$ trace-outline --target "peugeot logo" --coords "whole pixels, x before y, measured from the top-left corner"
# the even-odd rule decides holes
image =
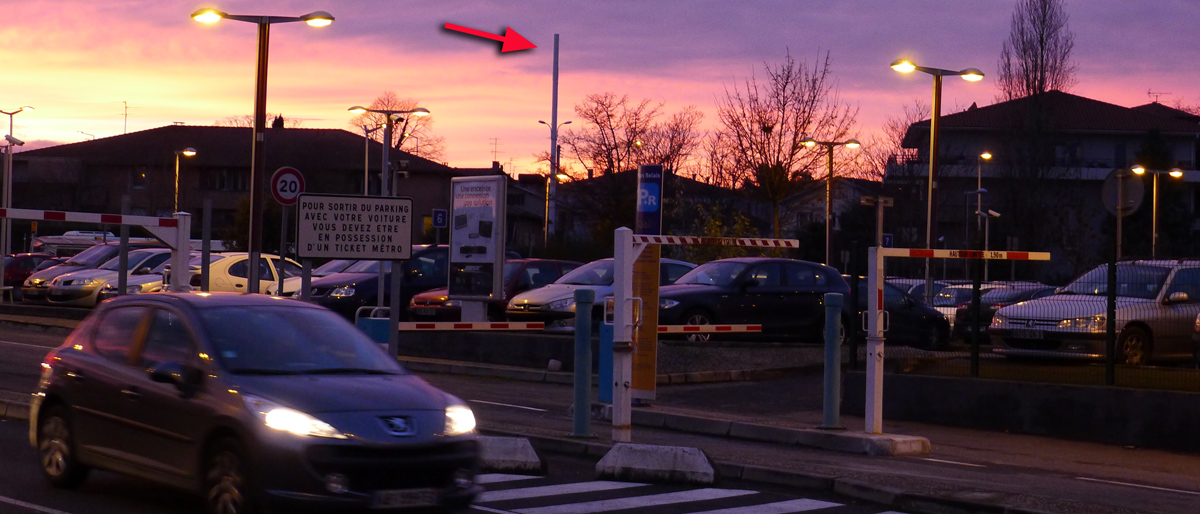
[[[406,417],[394,416],[396,417],[384,417],[380,418],[383,423],[385,428],[388,433],[394,436],[410,436],[416,434],[416,428],[410,418]]]
[[[1026,326],[1030,328],[1033,328],[1035,325],[1035,321],[1031,319],[1026,321]]]

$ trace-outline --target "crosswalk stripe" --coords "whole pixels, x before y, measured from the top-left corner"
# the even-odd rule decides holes
[[[692,514],[786,514],[842,506],[841,504],[808,499],[797,499],[793,500],[749,506],[711,510]]]
[[[710,500],[753,494],[758,492],[750,490],[707,489],[702,489],[661,494],[631,497],[561,505],[512,510],[520,514],[586,514],[617,510],[664,505],[676,503]]]
[[[526,475],[520,475],[496,473],[492,473],[490,474],[481,474],[476,476],[475,482],[479,484],[485,484],[509,482],[514,481],[541,478],[540,476]]]
[[[590,482],[572,483],[496,491],[485,491],[477,497],[476,502],[483,503],[519,499],[602,491],[645,486],[647,484],[621,482],[601,481],[592,481]]]

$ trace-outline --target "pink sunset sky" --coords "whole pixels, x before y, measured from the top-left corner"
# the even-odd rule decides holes
[[[706,115],[705,128],[715,128],[715,99],[754,73],[761,79],[763,62],[777,64],[789,50],[796,59],[812,62],[828,51],[841,99],[860,108],[856,135],[863,140],[917,99],[928,102],[932,81],[927,74],[898,75],[887,64],[903,55],[924,66],[954,69],[977,67],[989,75],[979,84],[946,79],[943,112],[994,102],[996,62],[1009,29],[1015,0],[838,0],[701,0],[509,1],[453,0],[408,3],[396,0],[231,0],[214,3],[168,0],[40,0],[33,2],[3,0],[5,23],[0,29],[0,110],[11,111],[27,104],[37,109],[15,116],[14,136],[30,143],[24,149],[88,140],[87,133],[100,138],[172,124],[209,125],[227,117],[252,114],[257,33],[254,24],[230,21],[206,26],[188,17],[197,7],[215,7],[232,14],[295,16],[323,9],[337,17],[332,26],[316,29],[300,23],[272,25],[267,111],[303,121],[301,127],[350,129],[350,105],[366,105],[386,90],[414,99],[433,113],[434,131],[445,138],[445,158],[452,167],[480,167],[499,159],[509,172],[537,172],[534,154],[548,149],[550,112],[553,34],[561,34],[559,122],[576,119],[572,108],[588,94],[607,92],[664,102],[668,114],[693,104]],[[1200,31],[1194,30],[1200,9],[1192,0],[1075,0],[1066,2],[1079,70],[1073,93],[1128,107],[1150,102],[1148,91],[1162,92],[1161,103],[1200,104]],[[510,26],[539,48],[500,55],[498,43],[444,31],[446,22],[500,34]]]

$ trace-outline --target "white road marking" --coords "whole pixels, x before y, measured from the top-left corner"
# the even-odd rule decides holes
[[[692,514],[786,514],[843,506],[841,504],[808,499],[798,499],[794,500],[763,504],[698,512]]]
[[[510,511],[506,511],[502,510],[485,507],[477,505],[471,505],[470,508],[474,510],[478,510],[494,514],[517,514]]]
[[[1114,481],[1083,477],[1075,477],[1079,480],[1104,483],[1133,487],[1155,490],[1161,491],[1174,492],[1193,495],[1200,496],[1200,492],[1151,486]]]
[[[538,408],[529,407],[517,405],[494,402],[479,400],[467,400],[471,402],[499,406],[515,408],[533,411],[542,412],[547,412],[547,410]]]
[[[745,490],[711,489],[702,489],[653,495],[639,496],[536,508],[520,509],[514,511],[520,514],[588,514],[616,510],[657,506],[670,504],[726,498],[754,494],[758,491]]]
[[[14,499],[2,496],[0,496],[0,502],[6,503],[47,514],[69,514],[65,512],[24,502]]]
[[[58,347],[58,345],[50,346],[35,344],[6,341],[0,340],[0,344],[6,344],[31,347],[40,348],[44,349],[48,351]]]
[[[922,460],[941,463],[972,467],[982,468],[987,467],[983,465],[952,461],[930,458],[922,458]]]
[[[508,482],[513,481],[540,478],[539,476],[507,474],[495,473],[489,474],[481,474],[476,476],[475,482],[479,484],[484,484]]]
[[[621,482],[601,481],[572,483],[496,491],[485,491],[475,499],[479,503],[560,495],[612,490],[644,486],[647,484]]]

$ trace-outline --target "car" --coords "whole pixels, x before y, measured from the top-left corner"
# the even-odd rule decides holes
[[[359,261],[354,259],[334,259],[323,264],[312,270],[310,274],[310,278],[322,277],[343,271],[351,265]],[[298,290],[302,277],[298,276],[285,279],[283,289],[285,294],[291,294]],[[266,294],[274,295],[279,294],[278,289],[278,284],[273,284],[265,289]]]
[[[1156,361],[1184,360],[1193,358],[1192,341],[1195,319],[1200,313],[1200,261],[1133,260],[1117,262],[1116,267],[1116,349],[1114,357],[1119,364],[1143,365]],[[995,313],[989,331],[994,353],[1012,357],[1033,357],[1104,361],[1106,356],[1107,323],[1108,265],[1104,264],[1084,273],[1053,295],[1001,308]]]
[[[999,309],[1010,305],[1051,295],[1057,291],[1055,287],[1043,284],[1029,283],[1011,283],[997,286],[980,295],[980,317],[978,325],[983,336],[982,341],[986,342],[986,332],[991,323],[994,313]],[[970,339],[972,330],[971,315],[972,299],[960,304],[955,310],[952,334],[952,338]]]
[[[504,312],[509,299],[520,293],[540,288],[553,282],[566,273],[583,265],[575,261],[544,259],[510,259],[505,262],[503,280],[504,296],[488,303],[487,316],[489,320],[500,321],[505,319]],[[437,288],[414,295],[408,307],[408,319],[415,321],[461,321],[461,301],[448,299],[448,288]]]
[[[67,257],[52,257],[44,260],[39,264],[37,265],[33,271],[35,273],[66,262],[70,259]]]
[[[971,302],[974,293],[973,284],[954,284],[942,287],[933,298],[932,306],[946,318],[949,324],[949,329],[954,330],[955,313],[958,306],[965,302]],[[994,288],[998,285],[991,283],[981,283],[980,288],[981,295]]]
[[[159,292],[163,291],[163,274],[170,266],[170,259],[153,268],[149,274],[133,275],[127,276],[125,294],[138,294]],[[99,297],[101,301],[118,296],[119,285],[116,280],[106,283],[100,292]],[[198,267],[201,262],[202,253],[193,251],[189,256],[189,265]],[[210,263],[227,257],[217,253],[210,253]]]
[[[380,301],[376,296],[382,293],[382,306],[391,306],[390,293],[392,274],[391,261],[375,261],[363,260],[355,263],[342,272],[311,280],[310,293],[311,301],[328,308],[353,321],[361,308],[375,305]],[[413,245],[410,259],[404,261],[401,271],[401,305],[406,309],[414,295],[431,289],[448,286],[449,252],[447,245]],[[381,292],[379,286],[379,270],[382,265],[384,272],[384,286]],[[406,312],[402,311],[400,318],[405,318]]]
[[[3,286],[12,287],[14,300],[20,300],[21,285],[37,268],[42,262],[53,259],[52,255],[44,253],[18,253],[1,258],[2,264],[0,268],[3,273]]]
[[[926,281],[920,278],[914,279],[895,277],[886,277],[885,282],[892,284],[916,299],[924,301],[924,293],[926,285]],[[936,295],[943,288],[953,283],[943,280],[933,280],[933,294]]]
[[[47,300],[51,305],[89,307],[94,307],[100,300],[100,294],[107,284],[117,284],[121,270],[119,257],[114,257],[96,269],[85,269],[57,276],[51,280]],[[161,274],[154,276],[152,270],[170,261],[172,250],[165,248],[149,248],[129,251],[127,257],[126,274],[131,277],[152,275],[161,280]]]
[[[22,284],[21,293],[23,302],[37,304],[47,304],[50,291],[50,283],[54,278],[64,274],[85,269],[94,269],[107,262],[118,255],[120,248],[120,242],[109,242],[95,245],[70,258],[67,262],[33,273]],[[144,248],[163,248],[162,244],[143,242],[130,242],[127,247],[129,251]]]
[[[209,261],[209,291],[218,292],[248,292],[249,264],[249,254],[245,252],[221,252],[219,259]],[[259,261],[259,287],[256,292],[265,292],[267,288],[273,285],[281,278],[299,277],[303,268],[292,259],[282,259],[272,254],[261,253]],[[202,285],[200,262],[189,265],[189,285],[194,289],[200,289]],[[164,284],[170,284],[172,279],[172,270],[168,264],[163,273]]]
[[[885,281],[883,289],[883,308],[887,315],[887,328],[884,334],[885,344],[896,344],[931,350],[947,349],[949,343],[950,329],[948,320],[939,310],[926,304],[904,290]],[[860,277],[857,297],[860,319],[867,319],[861,315],[868,311],[867,280]]]
[[[707,262],[693,269],[670,285],[661,286],[659,293],[659,325],[761,324],[763,334],[798,339],[805,342],[821,342],[825,324],[824,293],[850,294],[850,287],[837,270],[819,263],[783,258],[731,258]],[[687,334],[687,339],[694,341],[708,341],[711,334]],[[845,322],[849,322],[849,310],[844,311]]]
[[[593,310],[592,322],[597,327],[602,318],[604,298],[612,295],[614,279],[614,261],[611,257],[590,262],[573,270],[547,286],[515,295],[508,303],[504,314],[509,321],[539,321],[545,323],[545,332],[573,333],[575,313],[574,290],[579,289],[590,289],[595,291],[596,303]],[[659,274],[659,285],[664,286],[670,284],[694,268],[696,264],[663,257],[660,261]]]
[[[415,376],[344,319],[322,307],[300,302],[281,302],[277,297],[228,293],[165,293],[123,296],[100,304],[43,362],[42,374],[30,406],[29,442],[37,449],[42,476],[55,488],[77,489],[92,469],[112,471],[195,492],[208,513],[312,510],[321,512],[411,507],[465,511],[481,489],[474,479],[479,469],[479,443],[473,413],[466,403]]]

